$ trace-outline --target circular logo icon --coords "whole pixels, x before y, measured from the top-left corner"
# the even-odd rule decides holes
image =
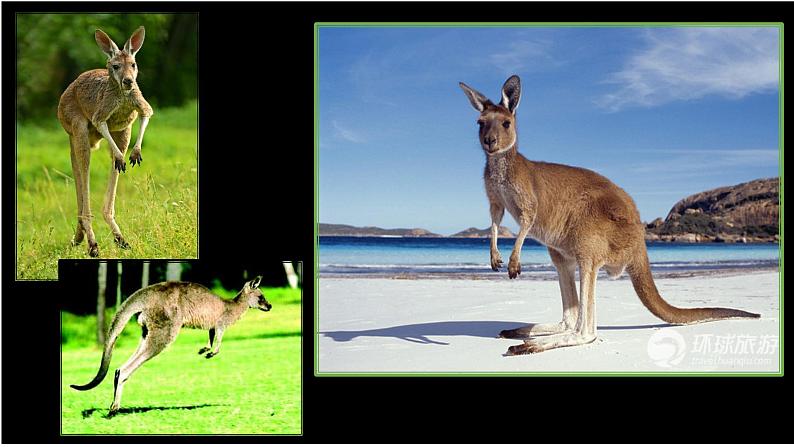
[[[662,328],[653,334],[648,340],[647,349],[648,355],[655,364],[662,367],[670,368],[680,363],[685,355],[686,351],[686,344],[683,336],[675,330],[671,328]]]

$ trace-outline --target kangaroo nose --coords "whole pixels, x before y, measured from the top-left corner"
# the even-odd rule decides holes
[[[131,78],[125,78],[123,81],[124,84],[128,86],[130,86],[132,83],[133,82]]]
[[[496,139],[493,137],[486,137],[484,141],[486,145],[490,147],[491,146],[496,142]]]

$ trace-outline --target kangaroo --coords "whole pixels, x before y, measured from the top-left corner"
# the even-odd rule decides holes
[[[139,290],[129,297],[120,307],[109,328],[99,369],[95,377],[87,385],[70,385],[74,389],[82,391],[92,389],[102,382],[107,373],[115,343],[128,321],[134,314],[138,314],[138,323],[142,328],[142,337],[136,352],[115,372],[114,385],[114,399],[108,416],[114,415],[119,409],[124,384],[141,365],[161,352],[174,341],[182,327],[209,329],[209,341],[207,346],[197,352],[208,359],[218,355],[224,330],[240,319],[247,309],[252,308],[269,311],[272,307],[258,288],[262,276],[258,276],[253,280],[245,283],[241,291],[232,300],[223,300],[201,285],[188,282],[166,282],[155,284]]]
[[[479,92],[460,82],[460,86],[479,115],[478,119],[480,144],[486,156],[484,179],[491,217],[490,263],[493,270],[498,271],[503,262],[497,247],[498,229],[506,208],[521,227],[507,266],[508,277],[513,280],[521,273],[520,256],[524,239],[529,236],[547,246],[552,261],[558,273],[563,309],[562,321],[554,324],[537,324],[501,331],[499,337],[523,339],[523,343],[509,348],[507,355],[536,353],[555,348],[585,344],[596,340],[595,291],[597,273],[603,266],[611,278],[617,278],[626,270],[641,301],[651,313],[666,322],[679,325],[731,318],[760,318],[758,314],[728,308],[678,308],[667,303],[660,295],[653,280],[644,239],[645,229],[635,203],[625,191],[606,178],[590,170],[558,164],[526,160],[518,151],[516,124],[516,112],[521,96],[520,78],[514,74],[503,84],[500,104],[495,104]],[[580,277],[580,289],[578,297],[575,282],[575,270],[578,266]]]
[[[138,71],[135,58],[143,43],[145,34],[143,25],[132,34],[121,51],[105,32],[96,29],[95,39],[99,47],[108,56],[106,68],[87,71],[78,76],[61,95],[58,107],[58,119],[69,136],[71,148],[71,160],[77,195],[78,221],[76,231],[71,243],[76,247],[87,235],[89,256],[98,257],[99,248],[92,228],[89,191],[90,163],[91,151],[97,149],[101,138],[107,140],[110,149],[111,167],[109,180],[103,206],[103,217],[113,232],[115,243],[124,250],[130,248],[115,221],[115,198],[119,174],[126,171],[125,155],[130,141],[132,124],[139,115],[141,116],[139,133],[130,156],[131,166],[142,163],[141,147],[145,131],[153,111],[143,96],[136,82]]]

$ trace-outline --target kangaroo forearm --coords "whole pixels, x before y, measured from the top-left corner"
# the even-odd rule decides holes
[[[95,124],[95,126],[99,132],[106,140],[111,148],[113,152],[120,155],[121,151],[116,144],[109,131],[106,121],[102,121]]]
[[[149,120],[149,116],[141,116],[141,120],[139,132],[136,142],[134,146],[140,149],[142,146],[143,139],[147,125]]]

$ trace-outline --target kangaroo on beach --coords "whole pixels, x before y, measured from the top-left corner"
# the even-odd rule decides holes
[[[125,155],[131,138],[132,125],[139,114],[141,118],[139,133],[130,156],[131,166],[142,163],[141,146],[149,119],[153,114],[152,108],[144,98],[136,82],[138,72],[135,57],[143,44],[145,33],[143,25],[132,34],[121,51],[105,32],[96,29],[95,39],[99,47],[108,57],[106,68],[87,71],[78,76],[61,95],[58,107],[58,119],[69,136],[71,148],[71,161],[77,195],[78,211],[78,223],[71,245],[79,245],[87,235],[89,255],[95,258],[100,253],[91,223],[89,171],[91,151],[97,149],[101,138],[107,140],[110,150],[111,165],[109,181],[103,204],[103,217],[112,230],[116,244],[123,249],[130,248],[115,221],[115,198],[119,174],[126,171]]]
[[[155,284],[139,290],[129,297],[120,307],[109,328],[99,369],[94,379],[85,385],[70,385],[74,389],[82,391],[92,389],[101,383],[108,371],[115,342],[132,316],[138,314],[138,323],[142,328],[142,338],[134,354],[120,367],[115,371],[114,386],[114,399],[110,409],[109,417],[119,410],[123,386],[134,371],[147,361],[161,352],[174,341],[182,327],[205,329],[209,330],[209,344],[197,352],[208,359],[217,356],[225,329],[237,321],[250,307],[268,312],[272,307],[258,288],[262,277],[258,277],[246,283],[236,297],[230,300],[223,300],[201,285],[188,282],[166,282]]]
[[[596,340],[595,289],[598,270],[604,267],[611,278],[617,278],[626,270],[641,301],[655,316],[671,324],[687,324],[732,318],[760,318],[758,314],[727,308],[678,308],[667,303],[660,295],[653,280],[644,239],[645,229],[635,204],[628,194],[605,177],[586,169],[545,162],[529,161],[518,152],[516,125],[516,112],[521,96],[520,78],[514,74],[503,84],[500,104],[495,104],[482,94],[463,83],[459,84],[474,108],[478,111],[479,139],[486,156],[484,176],[485,188],[490,206],[491,224],[490,260],[492,269],[496,272],[504,264],[497,248],[498,229],[506,209],[513,216],[520,227],[507,267],[509,278],[514,279],[521,273],[520,256],[524,239],[529,236],[547,246],[553,264],[558,272],[563,308],[562,322],[552,324],[538,324],[502,331],[499,337],[523,339],[523,343],[509,348],[507,355],[535,353],[555,348],[585,344]],[[580,290],[577,296],[574,272],[578,266],[580,277]]]

